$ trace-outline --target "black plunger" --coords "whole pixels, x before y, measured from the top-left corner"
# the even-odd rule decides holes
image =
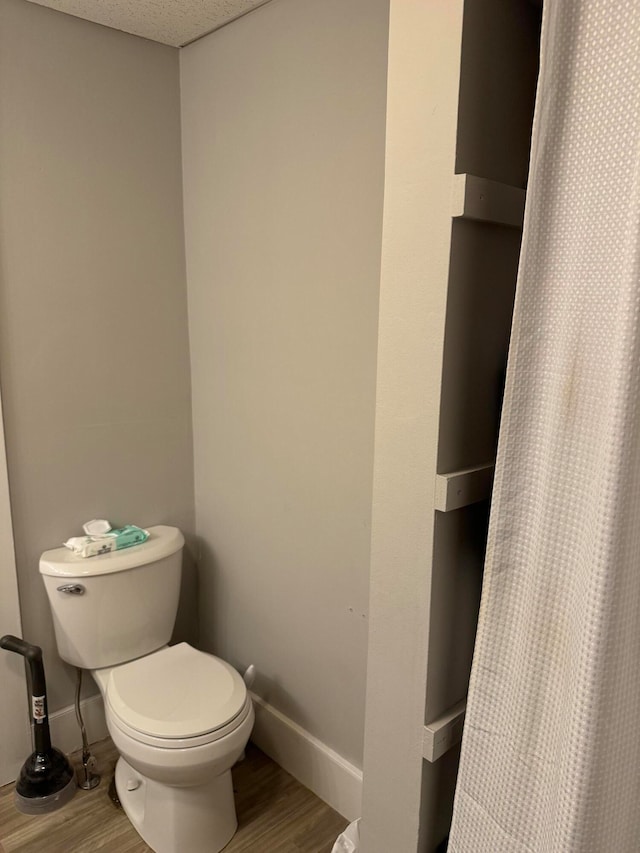
[[[19,810],[29,814],[39,814],[55,810],[65,804],[75,794],[74,772],[69,762],[61,751],[52,746],[48,718],[45,675],[41,648],[11,635],[5,635],[0,640],[0,647],[19,654],[26,659],[30,670],[33,743],[34,751],[22,766],[16,785],[16,806]]]

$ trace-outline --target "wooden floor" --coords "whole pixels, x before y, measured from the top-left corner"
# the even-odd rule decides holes
[[[239,826],[237,833],[225,849],[225,853],[330,853],[335,840],[347,823],[344,819],[295,780],[250,743],[246,759],[234,768],[233,775]],[[102,778],[99,788],[88,792],[78,790],[73,800],[59,811],[40,817],[28,817],[17,812],[13,804],[13,784],[0,789],[0,853],[92,853],[97,850],[106,853],[147,853],[151,850],[139,837],[122,812],[113,805],[106,793],[118,755],[109,739],[93,746]]]

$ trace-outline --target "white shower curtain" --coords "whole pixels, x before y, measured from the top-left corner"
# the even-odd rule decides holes
[[[632,853],[640,852],[640,0],[545,0],[540,76],[533,133],[530,178],[480,616],[449,849],[449,853]]]

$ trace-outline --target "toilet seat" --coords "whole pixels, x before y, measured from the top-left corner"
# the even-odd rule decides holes
[[[176,750],[184,751],[193,748],[207,746],[228,736],[240,729],[245,721],[252,713],[252,702],[251,697],[247,695],[246,701],[240,713],[228,724],[216,730],[195,737],[173,738],[161,738],[140,732],[128,725],[113,712],[112,708],[108,705],[108,720],[111,733],[113,738],[112,727],[135,742],[161,749]]]
[[[211,742],[220,738],[240,725],[249,713],[251,703],[245,684],[238,672],[224,661],[183,643],[164,648],[147,656],[116,667],[109,674],[105,694],[106,702],[114,723],[125,733],[139,741],[169,748],[182,748]]]

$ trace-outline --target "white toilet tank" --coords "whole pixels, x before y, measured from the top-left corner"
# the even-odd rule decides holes
[[[184,537],[178,528],[166,526],[149,527],[150,537],[144,544],[83,559],[64,547],[42,553],[40,568],[52,611],[57,645],[60,656],[71,665],[87,669],[96,669],[132,660],[155,651],[168,643],[173,630],[178,606]]]

